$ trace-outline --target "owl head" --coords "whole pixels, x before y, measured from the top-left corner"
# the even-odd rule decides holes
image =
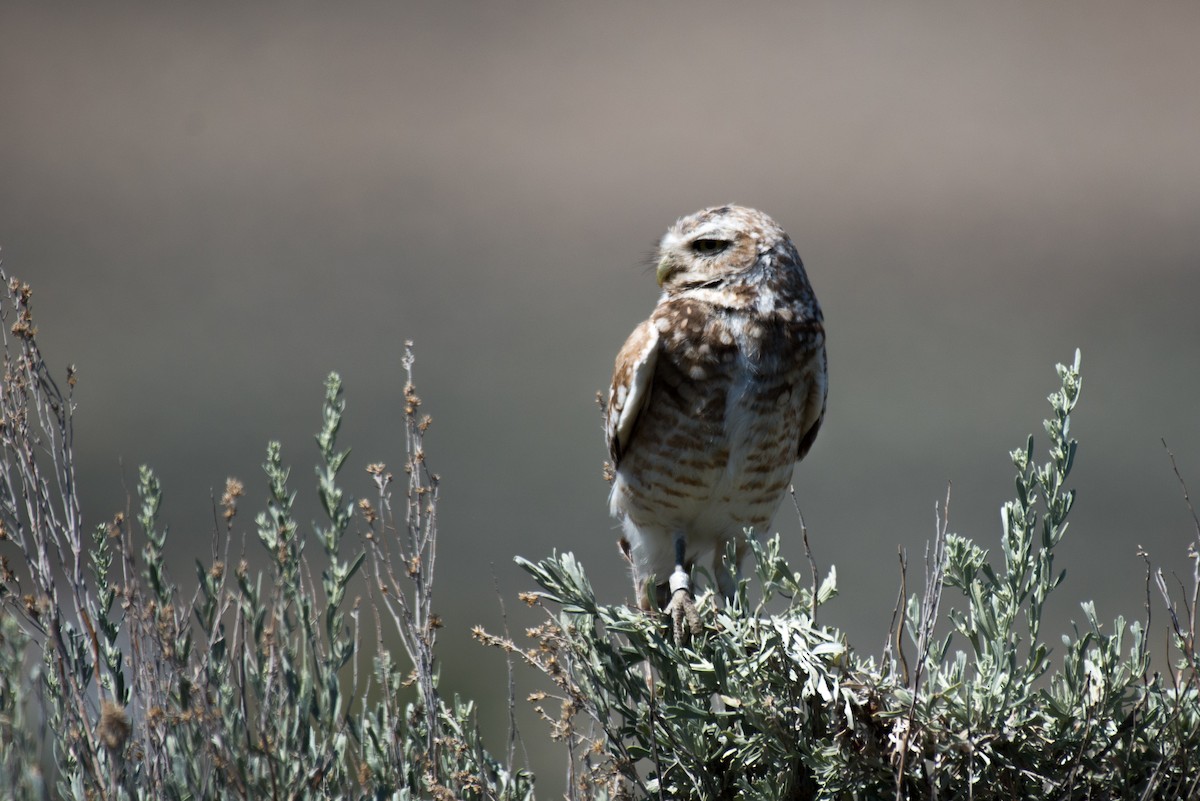
[[[658,284],[668,291],[709,285],[718,286],[730,278],[759,267],[762,254],[784,247],[795,253],[786,233],[768,216],[754,209],[733,205],[725,205],[706,209],[680,219],[666,232],[659,245],[656,273]]]

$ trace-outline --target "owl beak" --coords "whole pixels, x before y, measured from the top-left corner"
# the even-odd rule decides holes
[[[656,277],[658,285],[662,287],[668,278],[673,274],[678,271],[678,267],[673,261],[665,257],[657,264]]]

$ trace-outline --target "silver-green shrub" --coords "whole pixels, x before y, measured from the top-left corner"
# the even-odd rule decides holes
[[[518,559],[541,588],[527,598],[547,609],[547,621],[531,632],[538,646],[525,652],[503,637],[483,639],[522,657],[551,680],[555,689],[531,699],[571,755],[572,799],[1194,799],[1200,796],[1200,697],[1194,601],[1187,621],[1174,620],[1178,662],[1167,677],[1150,671],[1143,624],[1119,618],[1105,630],[1090,603],[1083,603],[1083,626],[1062,639],[1061,663],[1055,668],[1040,630],[1045,600],[1063,579],[1054,569],[1054,550],[1064,535],[1074,493],[1065,486],[1077,451],[1068,426],[1080,389],[1078,352],[1071,366],[1058,365],[1061,388],[1050,395],[1049,460],[1035,464],[1033,438],[1011,455],[1016,471],[1016,498],[1004,505],[998,559],[969,539],[948,532],[944,507],[925,561],[924,591],[906,599],[901,630],[879,664],[852,651],[843,632],[816,623],[817,608],[836,592],[834,571],[815,587],[781,558],[778,537],[754,546],[755,581],[743,581],[735,601],[721,609],[708,594],[699,602],[707,631],[689,646],[678,646],[662,622],[625,606],[598,602],[579,563],[568,553],[535,563]],[[949,625],[939,625],[942,604],[949,606]],[[761,590],[751,602],[750,584]]]
[[[398,498],[392,494],[393,476],[382,463],[369,466],[378,494],[353,504],[337,481],[348,454],[336,445],[344,404],[337,374],[326,381],[318,443],[317,495],[326,520],[306,530],[292,516],[296,495],[278,443],[268,444],[264,466],[269,501],[254,523],[260,558],[230,557],[243,484],[231,478],[216,509],[211,561],[196,563],[197,589],[186,594],[168,573],[165,556],[170,534],[159,518],[163,489],[149,467],[138,471],[136,524],[121,517],[85,533],[77,497],[73,449],[74,372],[68,371],[65,391],[54,381],[37,345],[28,287],[1,275],[8,290],[2,316],[5,358],[0,406],[0,797],[20,799],[498,799],[518,801],[532,798],[532,778],[490,756],[481,746],[472,703],[441,697],[434,649],[439,623],[432,609],[439,483],[424,461],[423,435],[429,424],[413,387],[411,347],[404,356],[406,455]],[[366,598],[347,603],[347,589],[361,571]],[[356,512],[361,522],[353,542],[347,536]]]
[[[404,355],[406,455],[400,475],[372,463],[373,496],[353,501],[338,480],[348,455],[336,442],[345,404],[336,374],[325,382],[315,487],[324,521],[305,528],[294,517],[296,493],[279,444],[269,443],[263,465],[268,502],[253,520],[249,558],[237,544],[244,484],[230,478],[215,509],[211,553],[187,591],[167,568],[168,528],[161,522],[162,488],[150,468],[138,471],[136,513],[86,531],[79,508],[73,447],[74,370],[58,385],[38,349],[28,287],[0,275],[8,290],[0,309],[4,354],[0,406],[0,796],[15,799],[533,799],[532,777],[484,750],[469,702],[439,693],[433,586],[437,535],[438,480],[426,464],[422,437],[429,424],[412,384],[412,349]],[[728,604],[698,599],[706,631],[686,646],[676,644],[663,620],[624,605],[600,603],[572,554],[521,563],[541,589],[522,597],[547,612],[528,648],[477,629],[476,637],[543,673],[550,687],[530,697],[554,738],[567,746],[570,799],[1191,799],[1200,797],[1200,650],[1197,645],[1200,568],[1193,548],[1192,588],[1177,603],[1160,572],[1152,576],[1168,606],[1175,660],[1163,674],[1151,672],[1142,622],[1100,624],[1090,603],[1054,659],[1041,631],[1044,602],[1062,581],[1053,561],[1075,496],[1066,483],[1077,451],[1068,426],[1080,389],[1078,353],[1050,397],[1048,461],[1036,462],[1033,437],[1014,453],[1016,498],[1004,504],[997,553],[949,530],[944,507],[925,557],[922,592],[901,594],[889,646],[878,661],[855,653],[843,632],[817,622],[817,610],[836,594],[836,572],[807,580],[782,557],[778,538],[753,542],[754,570]]]

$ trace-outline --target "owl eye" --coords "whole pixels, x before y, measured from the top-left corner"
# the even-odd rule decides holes
[[[719,253],[728,247],[729,242],[725,240],[715,239],[697,239],[691,245],[693,251],[699,255],[710,256]]]

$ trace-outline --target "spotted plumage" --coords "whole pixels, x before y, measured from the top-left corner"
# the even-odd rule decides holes
[[[656,274],[663,292],[651,316],[634,330],[618,354],[606,409],[606,434],[614,472],[609,507],[623,525],[622,548],[631,561],[639,602],[648,609],[654,600],[675,616],[677,637],[685,620],[696,626],[688,576],[695,560],[711,555],[719,589],[728,598],[734,590],[733,574],[722,558],[729,540],[736,542],[739,562],[745,547],[744,530],[766,531],[787,489],[795,462],[804,457],[815,439],[824,415],[827,380],[822,315],[797,251],[784,231],[765,214],[745,207],[721,206],[680,219],[661,240]]]

